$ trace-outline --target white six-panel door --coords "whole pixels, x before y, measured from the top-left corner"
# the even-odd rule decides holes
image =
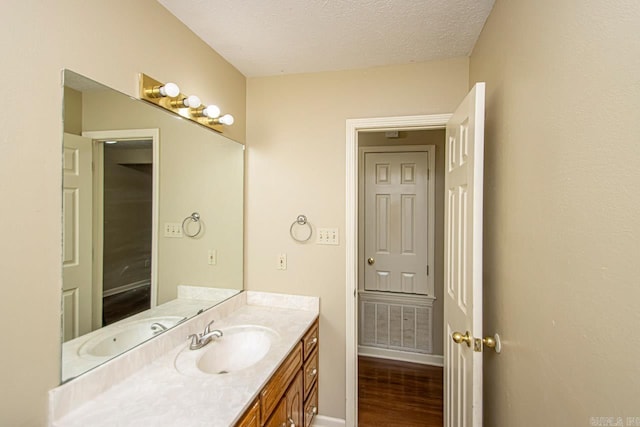
[[[444,418],[446,427],[478,427],[482,425],[482,354],[481,350],[482,326],[482,221],[483,187],[484,113],[485,83],[477,83],[454,113],[446,127],[445,197],[445,290],[444,294],[445,338]],[[458,331],[463,338],[462,342],[456,343],[451,336]]]
[[[395,292],[424,295],[433,294],[428,278],[427,263],[428,236],[427,232],[428,210],[427,202],[428,176],[428,152],[388,152],[386,153],[365,153],[365,232],[364,287],[365,291]]]
[[[92,327],[91,309],[92,305],[92,168],[92,140],[81,136],[65,133],[64,137],[63,160],[63,339],[66,341],[91,331]]]

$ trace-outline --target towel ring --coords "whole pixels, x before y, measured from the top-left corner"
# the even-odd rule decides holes
[[[297,216],[296,220],[291,224],[290,230],[290,234],[293,239],[299,242],[304,242],[308,241],[311,237],[313,232],[311,225],[308,221],[306,216],[301,214]],[[294,232],[294,228],[296,225],[303,226],[307,225],[308,229],[308,235],[304,238],[298,238]]]
[[[202,224],[200,221],[200,214],[197,212],[193,212],[192,214],[184,219],[182,223],[182,228],[184,235],[192,238],[197,236],[201,233],[202,229]],[[190,223],[195,223],[199,226],[196,232],[190,234],[188,231],[188,227]]]

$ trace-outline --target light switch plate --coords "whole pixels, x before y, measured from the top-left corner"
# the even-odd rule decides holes
[[[339,233],[338,228],[319,228],[317,232],[317,239],[316,243],[326,245],[339,245]]]
[[[182,223],[164,223],[164,228],[163,226],[164,233],[164,237],[179,238],[183,237]]]

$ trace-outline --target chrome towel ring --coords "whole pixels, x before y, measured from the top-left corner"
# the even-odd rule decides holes
[[[197,212],[193,212],[192,214],[184,219],[182,223],[182,229],[185,236],[193,238],[197,236],[201,233],[202,229],[202,224],[200,221],[200,214]],[[188,229],[191,223],[196,223],[198,227],[195,233],[189,233]]]
[[[301,214],[297,216],[296,220],[291,224],[290,230],[290,234],[293,239],[299,242],[304,242],[308,241],[311,237],[313,232],[311,225],[308,221],[306,216]],[[308,229],[308,234],[304,237],[299,238],[294,231],[294,226],[306,226]]]

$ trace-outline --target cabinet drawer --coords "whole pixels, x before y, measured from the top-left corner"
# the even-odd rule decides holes
[[[267,420],[280,401],[289,384],[296,374],[302,367],[302,346],[300,342],[283,363],[260,393],[261,411],[261,419],[262,425]]]
[[[304,393],[305,397],[308,395],[318,376],[318,351],[315,351],[304,364]]]
[[[317,319],[313,325],[305,335],[303,339],[304,359],[306,360],[313,351],[314,349],[318,347],[319,341],[319,323]]]
[[[317,381],[312,388],[308,398],[305,402],[304,415],[304,427],[309,427],[315,416],[318,412],[318,406]]]

